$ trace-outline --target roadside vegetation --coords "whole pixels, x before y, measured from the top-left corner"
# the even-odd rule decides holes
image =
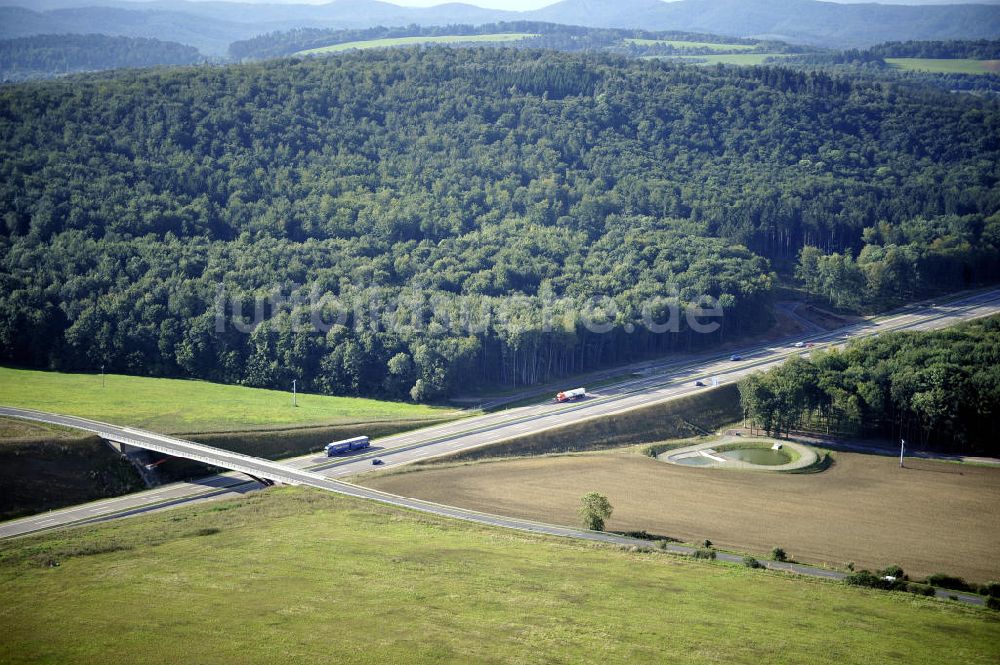
[[[924,447],[951,452],[1000,456],[996,433],[996,423],[1000,401],[1000,315],[935,332],[894,332],[849,344],[846,349],[812,353],[808,359],[795,358],[767,372],[746,377],[738,384],[744,409],[752,424],[774,434],[792,430],[886,437],[895,443],[905,438],[911,447]]]
[[[0,660],[7,663],[65,662],[104,663],[126,657],[132,663],[162,662],[164,654],[148,645],[169,642],[171,661],[273,663],[277,652],[302,663],[581,662],[712,662],[827,663],[832,652],[843,663],[938,663],[943,652],[956,662],[985,665],[1000,659],[1000,626],[990,612],[927,599],[904,597],[705,560],[592,545],[450,521],[305,489],[285,488],[233,500],[0,543],[0,584],[8,610],[0,614]]]

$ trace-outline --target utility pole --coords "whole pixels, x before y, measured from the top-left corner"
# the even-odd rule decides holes
[[[102,364],[101,369],[101,374],[102,390],[105,386],[105,373],[104,375],[105,366],[106,365]]]
[[[293,400],[292,398],[293,407],[297,407],[296,396],[296,381],[297,380],[293,379]]]
[[[903,460],[905,447],[905,440],[901,438],[900,443],[901,441],[900,450],[900,458],[899,465],[902,469],[904,466]]]

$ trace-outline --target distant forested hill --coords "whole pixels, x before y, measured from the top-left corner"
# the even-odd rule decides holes
[[[335,58],[179,70],[127,71],[108,76],[5,86],[0,91],[0,347],[3,361],[30,365],[192,376],[264,386],[286,386],[295,377],[305,389],[344,394],[380,394],[432,399],[484,381],[521,385],[648,353],[710,346],[769,324],[773,261],[790,266],[806,246],[815,262],[836,281],[836,262],[868,245],[864,265],[880,298],[896,273],[905,276],[908,295],[995,279],[1000,266],[1000,110],[987,100],[771,68],[721,69],[556,52],[439,48],[360,52]],[[720,331],[696,335],[688,324],[656,334],[645,323],[664,321],[672,306],[692,307],[702,293],[715,299],[725,313]],[[569,305],[588,311],[597,295],[613,299],[616,310],[592,317],[606,332],[564,316]],[[237,325],[219,307],[240,299]]]
[[[301,51],[338,44],[376,40],[389,40],[402,37],[417,37],[483,35],[513,33],[528,35],[525,39],[502,43],[504,47],[560,50],[569,52],[593,50],[602,50],[635,56],[686,54],[707,54],[725,52],[728,45],[735,52],[783,53],[813,51],[805,47],[795,47],[780,42],[762,41],[710,34],[673,31],[652,32],[639,29],[592,28],[531,21],[515,21],[472,25],[378,27],[350,30],[337,30],[310,28],[263,34],[250,39],[235,42],[229,46],[229,55],[236,60],[270,58],[294,55]]]
[[[203,58],[194,47],[154,39],[65,34],[67,35],[43,35],[0,41],[0,80],[14,81],[38,78],[47,78],[72,73],[122,68],[145,67],[161,65],[185,65],[200,62]]]
[[[405,7],[375,0],[337,0],[317,4],[224,2],[173,2],[166,0],[131,2],[112,0],[89,1],[57,3],[60,7],[37,12],[24,7],[0,7],[0,38],[10,38],[35,34],[73,32],[153,37],[193,45],[206,54],[221,55],[229,43],[272,32],[299,29],[363,29],[379,26],[445,26],[527,21],[594,27],[709,33],[838,48],[867,46],[889,40],[994,39],[1000,37],[1000,13],[995,6],[971,3],[921,7],[872,3],[848,4],[810,0],[680,0],[672,3],[653,0],[563,0],[537,10],[521,12],[495,10],[451,2],[429,7]],[[34,8],[30,0],[21,0],[27,7]]]

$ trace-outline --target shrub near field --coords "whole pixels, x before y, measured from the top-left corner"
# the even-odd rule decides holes
[[[995,663],[1000,656],[1000,625],[990,612],[945,603],[655,553],[638,553],[462,523],[309,490],[286,488],[245,498],[0,544],[0,582],[5,610],[0,613],[0,661],[7,663],[71,662],[77,665],[113,662],[274,663],[277,658],[302,663],[762,663],[806,665],[817,663],[941,663]],[[150,645],[169,645],[168,653]]]

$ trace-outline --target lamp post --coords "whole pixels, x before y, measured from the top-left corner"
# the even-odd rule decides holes
[[[905,446],[905,440],[901,438],[900,443],[900,457],[899,464],[900,468],[905,467],[903,462]]]
[[[296,381],[297,380],[293,379],[293,400],[292,398],[293,407],[297,407],[296,396]]]

